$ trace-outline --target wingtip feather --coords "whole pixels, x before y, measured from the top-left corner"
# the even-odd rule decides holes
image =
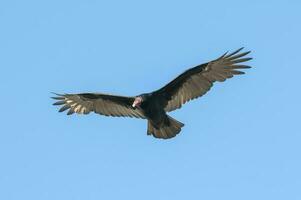
[[[65,103],[67,102],[63,101],[58,101],[52,104],[55,106],[60,105],[66,104]]]
[[[240,48],[229,54],[224,58],[228,58],[238,53],[243,49],[245,48],[243,47]]]
[[[65,105],[59,109],[59,112],[63,112],[71,107],[69,106],[71,105]]]

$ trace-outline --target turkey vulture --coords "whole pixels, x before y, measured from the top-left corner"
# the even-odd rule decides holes
[[[52,98],[58,101],[53,105],[61,105],[59,112],[68,110],[67,115],[75,113],[82,114],[88,114],[92,111],[101,115],[119,117],[132,117],[146,119],[148,122],[147,135],[152,135],[157,138],[167,139],[176,136],[181,130],[184,124],[174,119],[165,113],[181,108],[184,103],[199,97],[205,94],[212,86],[215,81],[222,82],[229,78],[231,78],[235,75],[244,74],[240,69],[250,68],[251,66],[240,64],[253,58],[246,57],[251,51],[240,53],[243,47],[229,54],[227,52],[220,57],[212,61],[194,67],[189,69],[160,89],[153,92],[131,97],[113,95],[101,93],[59,94]]]

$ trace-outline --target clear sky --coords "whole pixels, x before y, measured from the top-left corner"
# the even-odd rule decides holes
[[[301,130],[300,126],[301,100],[300,86],[301,4],[299,0],[291,1],[234,1],[158,1],[92,1],[57,1],[12,0],[0,2],[0,67],[1,71],[0,88],[1,92],[0,167],[0,200],[109,200],[113,199],[178,200],[188,199],[225,200],[255,200],[277,199],[301,200]],[[57,107],[52,106],[51,92],[65,93],[90,92],[106,92],[123,95],[133,95],[157,89],[188,68],[215,58],[228,50],[235,50],[242,46],[252,51],[251,55],[255,59],[248,63],[253,66],[246,74],[216,85],[203,97],[186,105],[170,115],[186,124],[181,134],[170,140],[160,140],[146,136],[146,121],[127,118],[109,118],[94,114],[83,116],[76,115],[70,116],[57,112]]]

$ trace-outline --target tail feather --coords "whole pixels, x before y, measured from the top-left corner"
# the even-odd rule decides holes
[[[184,124],[176,120],[169,116],[168,115],[163,125],[158,128],[154,127],[150,121],[148,121],[148,127],[147,134],[149,135],[153,135],[154,137],[159,138],[168,139],[174,137],[179,133],[180,133],[181,129],[184,125]]]

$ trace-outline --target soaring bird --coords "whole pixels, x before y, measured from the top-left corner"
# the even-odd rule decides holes
[[[210,90],[214,82],[222,82],[236,75],[244,74],[241,70],[251,66],[240,64],[253,59],[245,56],[251,52],[249,51],[241,53],[242,48],[231,53],[227,52],[215,60],[190,68],[160,89],[152,92],[129,97],[127,96],[118,96],[109,94],[99,93],[60,94],[55,94],[56,96],[51,98],[58,100],[53,105],[61,105],[59,112],[68,110],[67,114],[70,115],[74,113],[81,114],[88,114],[91,112],[107,116],[122,117],[132,117],[146,119],[148,123],[147,128],[147,135],[152,135],[156,138],[168,139],[176,136],[181,130],[184,124],[166,114],[182,107],[182,105],[189,101],[200,97]]]

